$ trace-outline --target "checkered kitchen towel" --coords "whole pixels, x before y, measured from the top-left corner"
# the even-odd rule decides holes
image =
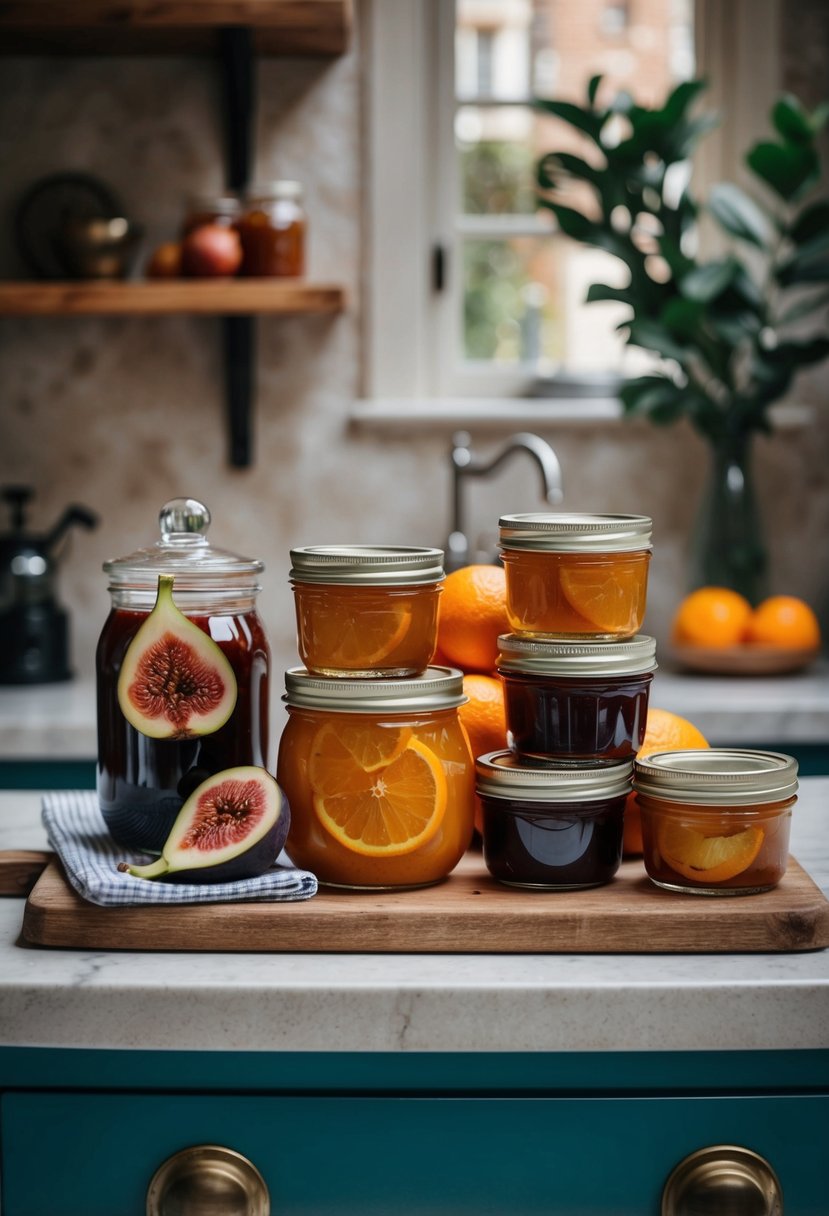
[[[276,864],[260,877],[221,883],[189,884],[143,879],[117,871],[118,862],[143,863],[153,860],[149,854],[134,855],[117,844],[108,833],[99,810],[96,793],[89,791],[62,791],[46,794],[42,801],[42,820],[47,832],[50,846],[60,858],[72,887],[85,899],[98,905],[115,906],[146,904],[184,904],[245,901],[288,901],[308,899],[318,891],[315,875],[286,864]]]

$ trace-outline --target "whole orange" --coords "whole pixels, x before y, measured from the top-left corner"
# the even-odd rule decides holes
[[[709,747],[708,742],[696,726],[686,719],[667,710],[651,707],[648,711],[645,735],[642,746],[637,753],[637,759],[657,752]],[[634,794],[630,794],[627,799],[624,816],[623,854],[628,855],[643,853],[643,846],[640,811]]]
[[[781,595],[766,599],[754,610],[747,624],[745,640],[750,643],[791,648],[816,649],[821,643],[820,627],[815,613],[805,602],[796,597]]]
[[[500,678],[471,672],[463,677],[464,694],[470,699],[458,709],[460,720],[467,733],[473,758],[498,750],[504,750],[507,746],[507,733],[503,686]],[[480,801],[476,794],[475,801],[475,828],[482,833],[482,810]]]
[[[673,620],[672,635],[674,643],[713,647],[727,647],[741,643],[752,611],[751,606],[745,598],[727,587],[701,587],[690,594],[681,602]]]
[[[506,609],[505,575],[502,567],[493,565],[471,565],[450,573],[445,580],[440,601],[438,628],[438,647],[452,664],[466,671],[490,672],[494,669],[497,655],[497,639],[500,634],[509,632]]]

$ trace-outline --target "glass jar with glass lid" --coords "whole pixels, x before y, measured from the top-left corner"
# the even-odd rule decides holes
[[[250,277],[299,277],[305,273],[306,255],[307,219],[303,204],[303,190],[299,181],[279,180],[249,191],[236,225],[243,251],[241,274]]]
[[[159,514],[160,538],[146,548],[105,563],[112,605],[99,639],[96,656],[98,754],[97,787],[101,811],[111,834],[123,846],[153,852],[161,849],[182,803],[203,780],[221,771],[244,764],[267,767],[270,650],[256,607],[263,562],[217,548],[207,540],[210,512],[197,500],[181,498],[166,503]]]

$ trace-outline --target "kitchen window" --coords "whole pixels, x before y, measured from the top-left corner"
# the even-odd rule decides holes
[[[369,397],[512,400],[533,395],[608,398],[619,374],[638,370],[648,355],[627,347],[614,328],[627,312],[620,303],[583,304],[588,285],[595,281],[624,283],[624,268],[608,254],[579,245],[556,233],[551,214],[535,205],[534,166],[544,151],[575,145],[569,127],[533,108],[533,97],[557,96],[582,102],[590,76],[602,73],[608,96],[625,87],[644,103],[658,103],[679,80],[712,71],[706,105],[730,104],[731,129],[715,139],[697,170],[706,181],[727,175],[734,149],[761,131],[778,76],[771,47],[776,39],[777,0],[625,0],[406,0],[371,0],[369,7],[369,152],[367,390]],[[768,72],[759,81],[750,64],[758,56]]]

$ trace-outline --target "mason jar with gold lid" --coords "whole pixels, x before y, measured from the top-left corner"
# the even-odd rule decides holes
[[[796,759],[785,754],[748,749],[710,748],[656,753],[635,762],[633,785],[641,812],[645,867],[650,878],[660,887],[686,893],[716,895],[750,894],[770,890],[780,881],[787,867],[791,814],[798,788]]]
[[[430,667],[423,675],[412,679],[352,680],[319,677],[300,667],[287,670],[285,677],[288,719],[280,741],[277,778],[291,805],[291,825],[286,848],[294,864],[312,870],[323,884],[356,889],[401,888],[430,885],[448,876],[470,844],[473,826],[474,767],[468,744],[457,709],[465,700],[462,673],[452,668]]]
[[[435,652],[437,641],[438,600],[444,579],[443,554],[441,549],[407,546],[355,545],[319,545],[292,548],[290,577],[294,592],[299,656],[306,667],[319,675],[373,678],[416,676],[426,670]]]
[[[645,614],[648,566],[650,561],[652,522],[647,516],[546,513],[526,513],[501,516],[499,523],[500,548],[506,575],[506,609],[511,630],[518,634],[566,638],[630,638],[640,630]]]

